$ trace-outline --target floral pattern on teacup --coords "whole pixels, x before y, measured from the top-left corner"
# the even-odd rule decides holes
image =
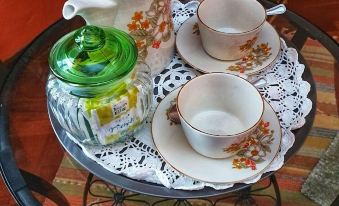
[[[243,52],[248,50],[252,48],[255,43],[257,39],[257,36],[256,36],[251,39],[246,41],[246,43],[240,46],[240,51]]]
[[[227,148],[224,149],[224,152],[231,153],[236,153],[239,158],[233,159],[232,164],[233,168],[240,169],[251,168],[252,170],[256,170],[256,166],[265,160],[266,155],[271,152],[270,144],[272,145],[274,138],[273,133],[274,135],[274,130],[269,130],[269,122],[261,121],[258,127],[255,132],[245,139],[239,143],[233,144]]]
[[[135,39],[136,45],[138,49],[138,55],[141,60],[145,60],[148,54],[149,47],[156,49],[160,48],[162,42],[166,42],[171,39],[171,34],[173,30],[173,24],[170,9],[170,0],[153,0],[148,11],[136,11],[131,18],[131,22],[127,25],[130,35]]]
[[[239,61],[235,63],[235,64],[228,67],[227,70],[231,71],[235,71],[240,73],[244,73],[245,71],[252,70],[258,66],[260,66],[272,55],[271,50],[271,48],[268,43],[261,43],[251,50],[250,54],[244,57]]]

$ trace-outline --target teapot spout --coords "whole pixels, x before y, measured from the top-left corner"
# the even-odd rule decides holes
[[[85,20],[87,24],[90,24],[101,25],[108,26],[102,21],[105,19],[100,18],[104,15],[115,16],[116,10],[117,5],[116,0],[99,0],[101,1],[93,0],[70,0],[66,1],[63,7],[62,13],[64,18],[68,20],[73,18],[74,16],[78,15],[82,16]]]
[[[73,18],[74,16],[78,15],[79,12],[84,9],[84,7],[81,1],[73,0],[69,0],[64,3],[62,13],[64,18],[68,20]]]

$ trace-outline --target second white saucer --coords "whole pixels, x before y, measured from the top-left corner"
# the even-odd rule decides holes
[[[262,30],[259,34],[257,41],[252,48],[252,52],[247,56],[241,59],[232,61],[224,61],[216,59],[208,55],[204,50],[201,43],[199,31],[197,23],[197,17],[195,15],[185,21],[177,33],[176,42],[177,51],[183,59],[187,63],[197,70],[204,73],[219,72],[223,72],[237,74],[243,74],[250,75],[273,66],[280,53],[280,39],[278,34],[274,28],[267,21],[264,25]]]

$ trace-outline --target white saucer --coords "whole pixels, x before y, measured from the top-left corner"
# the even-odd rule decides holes
[[[216,59],[208,55],[204,50],[201,43],[200,36],[197,23],[197,19],[196,14],[190,18],[186,20],[180,28],[177,34],[176,39],[176,44],[177,50],[180,55],[183,59],[186,62],[194,68],[204,73],[219,72],[223,72],[237,74],[244,74],[249,75],[253,74],[270,67],[274,64],[280,52],[280,39],[278,34],[274,28],[267,21],[264,25],[262,30],[259,34],[258,38],[255,44],[252,49],[262,44],[267,44],[267,46],[271,48],[269,53],[271,53],[265,57],[262,56],[264,59],[256,64],[254,64],[247,69],[242,69],[236,68],[236,71],[231,71],[229,66],[235,66],[243,60],[228,61],[224,61]]]
[[[281,143],[281,129],[278,118],[270,105],[265,100],[265,111],[263,117],[264,122],[269,122],[268,130],[268,135],[262,135],[266,137],[261,142],[269,141],[268,140],[272,130],[274,131],[272,135],[271,144],[267,143],[266,146],[267,151],[265,156],[263,152],[260,152],[252,158],[255,159],[262,155],[262,162],[256,164],[255,169],[250,167],[246,168],[233,168],[232,162],[246,155],[255,154],[254,150],[258,149],[257,143],[252,139],[252,143],[256,143],[253,146],[243,147],[242,153],[246,152],[243,156],[238,152],[239,155],[224,159],[214,159],[203,156],[196,152],[188,143],[180,125],[181,124],[173,124],[167,117],[167,112],[171,106],[173,106],[174,101],[180,88],[178,88],[167,95],[158,106],[153,117],[152,124],[152,134],[154,143],[157,149],[164,160],[177,170],[182,173],[197,180],[214,183],[237,183],[242,182],[264,172],[265,169],[270,165],[277,154]],[[243,146],[251,141],[247,141],[242,144]],[[252,153],[248,151],[254,151]]]

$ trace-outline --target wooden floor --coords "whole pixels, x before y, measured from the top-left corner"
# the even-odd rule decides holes
[[[288,0],[287,7],[298,14],[302,16],[325,31],[335,39],[339,42],[339,17],[338,13],[339,9],[339,0],[328,0],[324,1],[314,0]],[[11,196],[4,185],[0,177],[0,206],[5,205],[7,206],[16,205],[13,200]],[[44,145],[49,144],[50,139],[48,138],[44,139],[44,136],[40,136],[39,144]],[[50,174],[46,174],[47,180],[51,181],[53,177],[50,176]],[[56,147],[54,152],[56,153],[61,152],[61,148]],[[34,174],[34,165],[28,170]],[[51,155],[50,157],[51,161],[55,161]],[[36,159],[34,160],[30,160],[34,162],[40,160]],[[31,151],[35,153],[39,153],[39,151]],[[57,169],[57,165],[55,165],[55,172]],[[35,147],[39,149],[39,146]],[[38,156],[34,157],[38,159]],[[41,172],[35,171],[39,173]],[[53,151],[50,152],[53,153]]]

